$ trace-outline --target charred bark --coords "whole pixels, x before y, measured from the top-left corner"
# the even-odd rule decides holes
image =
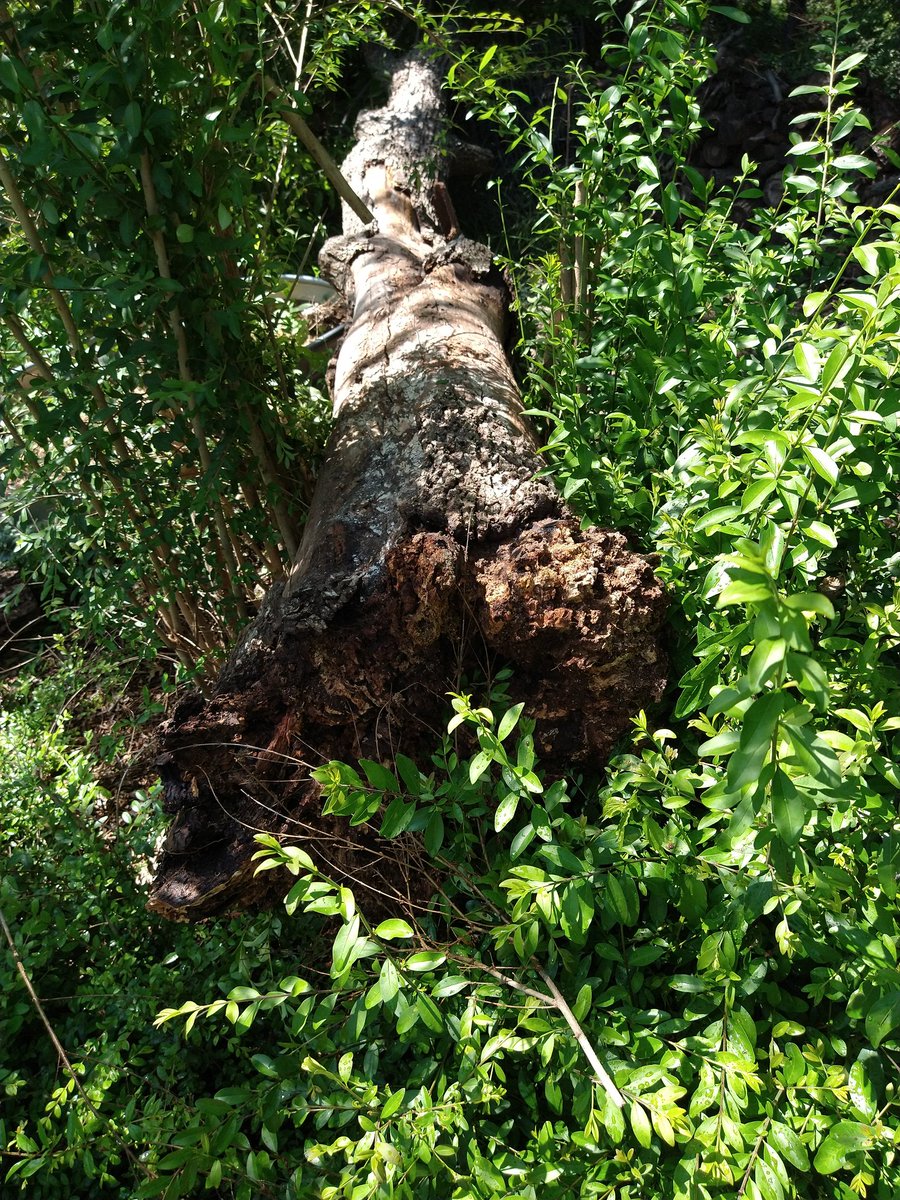
[[[441,180],[441,108],[438,75],[426,60],[413,56],[398,65],[386,107],[362,114],[343,173],[377,218],[366,227],[345,207],[343,235],[324,246],[320,266],[346,298],[353,318],[337,357],[333,390],[336,422],[298,556],[287,579],[272,588],[207,700],[193,698],[179,705],[165,731],[161,769],[167,807],[174,819],[150,898],[150,907],[178,920],[252,904],[271,880],[252,877],[253,834],[260,830],[299,837],[326,869],[384,895],[405,899],[409,877],[371,836],[324,816],[309,769],[325,760],[427,755],[443,722],[447,690],[459,686],[460,673],[498,658],[514,665],[513,690],[537,720],[537,746],[551,760],[601,762],[639,707],[659,697],[665,678],[659,636],[665,602],[648,560],[630,552],[622,534],[580,528],[546,477],[503,346],[509,295],[486,249],[460,236]]]

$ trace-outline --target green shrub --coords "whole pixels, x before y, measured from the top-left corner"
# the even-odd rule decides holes
[[[176,980],[130,880],[151,839],[149,806],[100,854],[86,809],[95,799],[76,754],[57,755],[44,704],[13,737],[11,798],[18,882],[3,892],[43,995],[59,971],[92,980],[82,915],[102,923],[115,952],[102,960],[96,1000],[61,1029],[77,1062],[97,1048],[92,1085],[107,1123],[98,1125],[75,1094],[59,1107],[6,1064],[21,1116],[5,1133],[18,1177],[46,1196],[104,1186],[121,1195],[339,1198],[656,1197],[678,1200],[892,1197],[898,1193],[896,1079],[900,1009],[896,736],[900,726],[897,490],[900,206],[861,207],[853,187],[873,166],[846,147],[865,119],[852,105],[857,58],[844,55],[838,19],[796,135],[779,207],[762,208],[750,161],[732,187],[715,190],[686,163],[700,121],[697,93],[712,64],[700,34],[706,6],[693,0],[637,2],[607,37],[602,75],[574,67],[543,111],[504,86],[489,48],[458,56],[451,75],[459,96],[515,146],[540,215],[526,242],[542,252],[537,265],[511,260],[522,321],[527,400],[546,437],[547,465],[585,521],[625,525],[658,559],[671,599],[676,677],[665,713],[637,716],[633,741],[611,763],[604,780],[546,778],[536,758],[526,706],[509,709],[501,676],[480,703],[462,694],[431,764],[328,764],[317,772],[330,810],[394,838],[438,884],[431,908],[371,925],[348,888],[331,881],[307,850],[261,837],[260,867],[285,866],[295,877],[285,916],[165,935],[185,972]],[[31,1022],[18,1056],[29,1072],[52,1059],[7,962],[8,1021]],[[559,161],[556,122],[573,97],[573,161]],[[152,1062],[137,1108],[127,1109],[125,1082]],[[141,1160],[137,1171],[123,1162],[113,1125]],[[122,888],[121,928],[112,927],[108,893]],[[619,4],[599,8],[609,32]],[[146,1015],[165,1004],[152,1034]]]
[[[339,918],[326,992],[300,977],[267,994],[246,993],[163,1013],[248,1020],[278,1005],[278,1054],[259,1061],[259,1097],[280,1088],[290,1121],[307,1130],[306,1160],[293,1180],[296,1196],[480,1196],[834,1197],[897,1194],[894,1063],[900,1016],[896,910],[898,769],[893,751],[898,715],[897,372],[900,209],[891,201],[874,211],[856,203],[853,182],[874,167],[846,144],[865,119],[851,104],[857,58],[840,53],[841,27],[819,52],[824,80],[798,122],[780,206],[761,208],[750,161],[733,187],[715,191],[685,161],[700,120],[696,94],[711,62],[699,39],[702,4],[635,5],[605,52],[605,77],[576,72],[578,158],[560,166],[553,146],[554,107],[520,116],[519,100],[468,60],[453,76],[476,113],[501,125],[520,150],[540,208],[544,259],[527,273],[515,262],[533,412],[547,430],[547,461],[586,520],[628,525],[656,553],[671,596],[680,682],[666,729],[639,717],[634,748],[613,761],[602,789],[541,781],[525,719],[516,709],[501,718],[458,697],[456,718],[476,728],[480,752],[462,762],[449,738],[427,778],[402,759],[395,775],[374,763],[322,769],[330,809],[402,837],[416,831],[444,878],[433,915],[368,928],[347,890],[327,881],[304,851],[267,842],[264,852],[299,875],[288,904]]]
[[[72,643],[59,642],[58,670],[5,687],[0,715],[0,808],[4,861],[0,887],[0,905],[24,967],[78,1080],[78,1086],[61,1062],[3,940],[0,961],[0,987],[5,1000],[0,1017],[0,1087],[4,1092],[0,1132],[6,1190],[15,1194],[18,1181],[35,1197],[133,1196],[138,1185],[198,1117],[203,1096],[230,1082],[237,1085],[253,1072],[249,1060],[256,1046],[216,1032],[202,1048],[182,1047],[152,1027],[161,998],[176,989],[203,990],[236,984],[250,971],[279,972],[297,948],[277,915],[241,919],[223,927],[197,929],[170,925],[144,911],[145,880],[163,822],[155,796],[139,792],[121,812],[94,779],[132,737],[125,725],[87,743],[75,730],[75,718],[84,725],[129,682],[121,667],[86,659]]]
[[[248,614],[248,600],[261,576],[277,574],[294,554],[312,475],[328,429],[321,394],[325,362],[315,367],[302,349],[306,329],[281,296],[280,273],[310,271],[331,200],[327,187],[265,95],[264,72],[291,86],[297,70],[289,55],[305,44],[315,64],[297,101],[308,114],[331,86],[344,56],[379,27],[378,5],[270,18],[264,5],[235,0],[194,11],[170,0],[107,7],[18,1],[4,9],[4,38],[0,62],[0,385],[3,395],[0,471],[15,480],[22,503],[41,498],[48,519],[21,530],[22,562],[49,596],[76,596],[95,634],[126,612],[135,643],[162,635],[188,665],[230,643]]]

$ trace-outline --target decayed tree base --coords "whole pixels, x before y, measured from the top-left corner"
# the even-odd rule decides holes
[[[389,907],[430,886],[408,842],[401,851],[334,817],[324,817],[310,769],[332,758],[391,760],[399,750],[425,765],[446,720],[447,694],[463,677],[502,661],[514,667],[511,692],[537,721],[536,745],[544,761],[600,763],[628,727],[630,716],[662,693],[665,666],[659,643],[665,600],[647,559],[630,552],[620,533],[580,527],[545,477],[502,344],[508,296],[486,250],[458,236],[436,176],[440,101],[438,79],[428,62],[414,57],[399,64],[386,108],[362,115],[344,173],[377,217],[372,227],[345,213],[344,234],[323,248],[322,268],[344,294],[355,317],[337,358],[334,388],[336,424],[298,556],[288,579],[274,587],[227,664],[212,697],[182,702],[165,730],[161,769],[167,808],[174,816],[151,895],[150,907],[175,919],[197,918],[259,902],[274,878],[253,876],[254,832],[263,831],[299,838],[323,867]]]
[[[572,518],[544,518],[498,546],[467,546],[445,533],[415,532],[387,554],[383,583],[362,600],[351,602],[317,635],[284,633],[268,655],[269,671],[241,691],[219,690],[209,702],[189,701],[177,708],[166,734],[167,755],[161,764],[167,809],[180,814],[168,837],[150,907],[172,917],[194,918],[260,901],[273,877],[252,878],[253,833],[267,831],[302,839],[325,868],[402,902],[408,894],[408,879],[398,878],[394,851],[384,867],[385,846],[337,818],[322,816],[318,785],[309,779],[308,769],[332,758],[353,761],[363,756],[389,762],[399,750],[425,763],[447,718],[447,689],[459,686],[460,671],[483,669],[489,660],[513,663],[512,693],[537,720],[536,747],[545,761],[601,763],[640,706],[658,698],[665,679],[658,641],[664,598],[647,560],[630,552],[621,534],[597,529],[582,531]],[[283,601],[275,595],[268,604],[279,609]]]

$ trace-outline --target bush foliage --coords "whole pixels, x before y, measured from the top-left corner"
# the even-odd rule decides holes
[[[0,74],[0,193],[5,223],[0,252],[0,335],[6,440],[0,470],[15,482],[21,541],[47,597],[78,598],[97,626],[126,615],[136,641],[161,633],[187,664],[227,643],[247,614],[245,597],[262,574],[277,572],[294,553],[309,472],[322,436],[321,394],[311,385],[301,332],[279,293],[279,275],[310,263],[328,202],[320,177],[267,98],[263,70],[294,80],[289,54],[301,31],[292,14],[265,30],[262,7],[233,1],[195,11],[165,0],[134,6],[12,3],[5,9]],[[336,69],[349,30],[341,14],[333,14],[306,31],[317,62]],[[298,101],[309,109],[331,78],[317,66]],[[360,20],[353,36],[364,39],[369,26]]]
[[[691,164],[691,142],[702,125],[697,91],[713,67],[698,0],[598,6],[605,40],[601,65],[572,64],[541,108],[510,84],[494,41],[454,42],[448,81],[458,98],[505,138],[539,215],[505,245],[520,311],[525,395],[545,438],[548,469],[585,520],[623,526],[656,555],[670,595],[675,686],[665,713],[636,715],[634,736],[602,778],[547,778],[536,758],[526,706],[508,707],[502,674],[451,699],[448,731],[430,764],[329,763],[317,771],[329,810],[416,846],[434,868],[435,901],[415,918],[368,922],[351,891],[328,877],[309,850],[260,837],[260,870],[283,865],[295,878],[284,912],[209,930],[162,929],[141,912],[135,875],[155,829],[152,803],[139,797],[113,838],[96,823],[89,760],[66,741],[64,716],[50,721],[82,667],[3,716],[2,805],[13,854],[1,895],[21,956],[43,997],[69,995],[55,1022],[82,1086],[62,1072],[9,959],[3,959],[6,1187],[38,1195],[410,1198],[666,1197],[675,1200],[895,1197],[900,1187],[896,1074],[900,1052],[898,694],[900,205],[861,206],[853,189],[875,169],[861,141],[868,122],[852,101],[861,56],[847,53],[840,7],[816,48],[819,81],[805,86],[780,205],[764,208],[749,159],[732,184],[715,187]],[[559,126],[569,108],[568,155]]]

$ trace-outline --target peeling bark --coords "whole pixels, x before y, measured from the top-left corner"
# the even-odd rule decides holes
[[[366,227],[345,207],[343,235],[324,246],[320,266],[346,298],[353,319],[338,353],[333,391],[336,423],[298,554],[287,579],[275,585],[231,656],[210,699],[192,698],[179,706],[166,728],[160,769],[173,822],[152,891],[149,907],[176,919],[190,919],[254,903],[273,879],[251,875],[254,831],[297,836],[330,871],[402,904],[415,872],[372,835],[325,816],[309,768],[325,760],[427,755],[444,720],[445,694],[466,671],[495,656],[514,665],[513,690],[537,719],[536,742],[547,760],[601,763],[638,708],[660,697],[666,666],[658,643],[665,601],[647,559],[629,552],[623,535],[596,529],[582,531],[546,478],[503,345],[509,295],[485,248],[460,236],[440,180],[441,89],[433,66],[412,56],[398,66],[387,106],[359,117],[356,146],[342,166],[349,183],[377,217]]]

